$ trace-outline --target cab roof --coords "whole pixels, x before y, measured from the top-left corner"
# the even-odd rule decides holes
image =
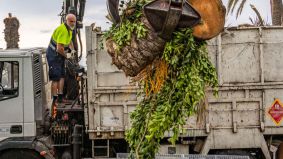
[[[29,48],[27,49],[10,49],[6,50],[0,49],[0,59],[2,56],[2,58],[6,57],[4,58],[15,57],[30,57],[34,55],[32,54],[41,54],[45,52],[45,49],[43,48]]]

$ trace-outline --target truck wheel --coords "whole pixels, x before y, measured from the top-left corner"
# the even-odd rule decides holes
[[[24,149],[10,149],[12,150],[7,150],[3,152],[0,153],[0,159],[45,159],[37,152],[32,150]]]
[[[62,157],[60,158],[65,159],[72,159],[72,156],[70,152],[69,151],[65,151],[62,155]]]
[[[248,152],[243,150],[222,150],[224,151],[219,151],[215,154],[220,155],[229,155],[244,156],[249,156],[250,159],[256,159],[255,156],[254,156]]]

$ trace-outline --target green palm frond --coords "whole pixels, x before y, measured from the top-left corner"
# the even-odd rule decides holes
[[[253,24],[255,24],[255,22],[250,16],[249,18],[250,22]]]
[[[231,10],[231,8],[234,2],[234,0],[229,0],[228,3],[227,9],[227,13],[228,15]]]
[[[248,0],[242,0],[242,1],[237,11],[236,17],[237,19],[240,14],[241,14],[244,7],[247,1]]]
[[[227,14],[231,13],[229,14],[232,14],[233,13],[236,8],[237,10],[236,18],[237,16],[237,19],[240,14],[241,14],[244,7],[247,1],[248,0],[229,0],[228,3],[227,10]]]
[[[250,4],[250,6],[255,13],[256,13],[257,17],[255,21],[251,21],[253,24],[257,26],[263,26],[268,24],[265,24],[265,22],[262,17],[258,10],[257,9],[254,5]],[[251,18],[249,19],[251,20]]]
[[[237,10],[236,14],[236,18],[238,18],[241,14],[245,6],[249,0],[228,0],[227,10],[227,14],[233,14],[234,10]],[[282,6],[282,1],[280,0],[270,0],[270,5],[274,7],[271,8],[274,9],[274,8],[278,10],[273,16],[272,14],[272,18],[277,17],[279,17],[276,22],[275,23],[278,25],[280,25],[282,23],[281,20],[280,22],[281,16],[277,14],[281,14],[281,13],[283,9],[278,9],[278,6]],[[259,12],[255,7],[255,6],[250,4],[251,7],[256,14],[257,16],[257,18],[253,20],[253,19],[250,18],[250,20],[253,24],[256,23],[258,25],[271,25],[267,23],[266,23],[261,16]],[[278,21],[280,21],[279,23],[278,24],[276,23]],[[273,11],[272,12],[273,14]]]
[[[235,7],[239,0],[229,0],[228,2],[227,11],[228,9],[227,14],[231,12],[232,14]]]

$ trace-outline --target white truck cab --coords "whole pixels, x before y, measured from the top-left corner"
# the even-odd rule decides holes
[[[43,73],[42,69],[47,69],[47,66],[44,53],[44,49],[36,48],[37,49],[13,50],[0,50],[0,158],[10,158],[9,153],[3,156],[3,151],[7,152],[8,150],[15,149],[18,147],[26,147],[30,151],[37,149],[39,149],[34,147],[36,144],[38,136],[42,135],[44,122],[44,116],[48,106],[48,102],[50,99],[50,94],[45,92],[45,87],[48,87],[48,76]],[[37,155],[41,152],[37,152]]]

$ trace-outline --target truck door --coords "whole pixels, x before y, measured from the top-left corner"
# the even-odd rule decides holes
[[[22,69],[22,64],[20,59],[12,58],[0,58],[0,138],[11,137],[16,137],[23,136],[23,94],[22,77],[23,73],[21,67]]]

